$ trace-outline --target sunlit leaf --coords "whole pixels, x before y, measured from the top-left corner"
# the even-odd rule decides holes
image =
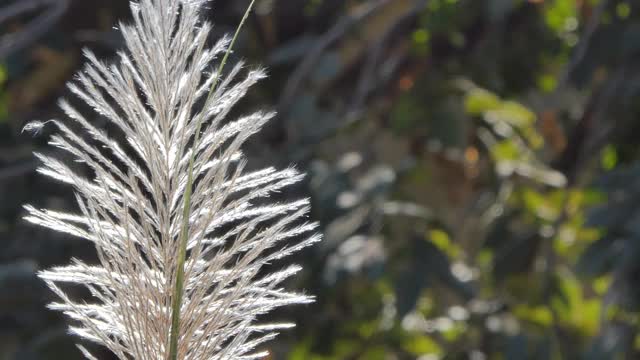
[[[403,346],[405,350],[415,355],[424,355],[429,354],[440,355],[443,351],[439,344],[430,337],[425,335],[415,335],[406,340]]]
[[[601,164],[604,170],[611,170],[617,165],[618,161],[618,155],[616,149],[612,145],[608,145],[603,149],[601,157]]]
[[[442,251],[449,256],[453,258],[457,257],[461,251],[460,248],[453,243],[451,241],[448,234],[444,231],[439,229],[435,229],[430,231],[429,232],[429,238],[432,243]]]
[[[493,121],[503,121],[516,127],[521,129],[525,129],[532,126],[536,119],[536,115],[530,110],[524,106],[514,101],[505,101],[500,104],[500,106],[495,109],[490,110],[486,112],[485,116]]]
[[[513,312],[515,316],[522,320],[538,325],[546,327],[550,326],[552,324],[553,318],[551,311],[547,307],[543,306],[530,306],[525,304],[521,304],[514,307]]]
[[[473,115],[481,115],[488,111],[497,109],[501,106],[501,101],[498,96],[486,90],[478,88],[474,88],[474,89],[468,92],[464,101],[465,105],[465,109],[468,114]]]

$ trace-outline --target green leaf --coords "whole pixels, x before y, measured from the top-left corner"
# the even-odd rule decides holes
[[[8,93],[4,91],[4,85],[8,78],[6,67],[2,64],[0,64],[0,123],[3,123],[8,116],[8,107],[9,99]]]
[[[490,148],[491,152],[494,158],[497,162],[504,161],[514,161],[519,159],[521,152],[517,145],[513,141],[509,140],[504,140],[497,143]]]
[[[555,0],[546,2],[545,20],[548,26],[552,29],[559,35],[576,30],[578,25],[578,20],[577,5],[576,0]]]
[[[593,290],[600,296],[603,296],[609,288],[610,284],[611,284],[612,278],[610,275],[603,275],[593,280],[592,285]]]
[[[552,221],[556,219],[560,212],[559,204],[532,189],[527,188],[522,191],[522,197],[525,207],[539,218],[543,220]]]
[[[443,252],[447,254],[450,257],[454,258],[458,256],[461,250],[458,246],[451,242],[449,235],[445,231],[438,229],[429,231],[428,236],[431,242]]]
[[[549,93],[555,90],[557,86],[557,81],[556,77],[550,74],[544,74],[539,77],[538,76],[537,83],[538,87],[543,91],[547,93]]]
[[[468,92],[464,101],[465,110],[468,114],[473,115],[481,115],[488,111],[497,109],[501,106],[501,101],[499,97],[492,93],[486,90],[478,88],[474,88],[474,89]]]
[[[498,108],[488,111],[485,116],[494,121],[502,121],[512,125],[520,129],[526,129],[532,126],[536,119],[536,115],[530,110],[521,104],[514,101],[504,101]]]
[[[601,308],[601,299],[597,298],[587,299],[582,289],[582,285],[574,275],[563,273],[559,278],[559,283],[562,295],[552,298],[552,305],[557,313],[561,323],[587,336],[595,336],[599,327]]]
[[[603,169],[608,171],[614,169],[618,162],[618,154],[614,146],[608,145],[602,150],[601,161],[601,165]]]
[[[553,320],[553,317],[550,310],[544,306],[530,306],[525,304],[521,304],[515,306],[513,310],[514,315],[520,319],[540,326],[547,327],[551,325]]]
[[[385,347],[384,347],[380,345],[376,346],[370,346],[366,351],[360,358],[361,359],[374,360],[383,360],[387,359],[385,348]]]
[[[467,329],[467,326],[462,322],[455,322],[451,327],[441,332],[442,337],[448,342],[453,342],[457,340],[460,336],[464,334]]]
[[[6,81],[7,81],[8,77],[7,71],[5,65],[1,64],[0,65],[0,86],[3,86]]]
[[[439,344],[434,341],[431,337],[424,335],[416,335],[406,340],[403,346],[405,350],[415,355],[428,355],[426,354],[441,355],[442,353],[442,349]]]
[[[616,14],[620,19],[624,19],[628,18],[631,13],[631,6],[626,2],[622,2],[616,5]]]

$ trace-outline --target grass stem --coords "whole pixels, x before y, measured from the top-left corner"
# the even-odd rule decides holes
[[[191,197],[193,189],[194,177],[194,164],[200,139],[200,134],[206,112],[205,108],[197,122],[193,151],[189,161],[187,182],[183,208],[181,231],[179,237],[179,244],[175,285],[173,293],[171,310],[172,312],[169,345],[168,360],[178,360],[178,345],[180,330],[180,314],[183,302],[184,288],[185,265],[189,235],[189,219],[191,211]],[[213,82],[206,101],[203,103],[208,103],[212,95],[215,91],[229,56],[241,30],[249,15],[256,0],[252,0],[245,13],[231,41],[217,70],[216,77]]]

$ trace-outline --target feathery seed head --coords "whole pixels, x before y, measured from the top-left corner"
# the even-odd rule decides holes
[[[169,358],[172,329],[176,328],[176,359],[253,359],[266,355],[255,349],[291,324],[257,324],[257,318],[277,307],[310,302],[312,298],[282,290],[281,283],[301,269],[297,265],[273,272],[268,265],[319,240],[319,235],[310,235],[317,226],[301,221],[308,210],[308,200],[266,205],[264,199],[301,179],[301,175],[293,169],[278,171],[272,168],[247,173],[240,146],[274,115],[260,112],[232,121],[226,120],[232,108],[265,73],[261,70],[249,71],[244,79],[237,80],[244,66],[237,64],[223,80],[212,64],[227,51],[231,41],[226,37],[207,49],[210,25],[198,18],[205,0],[141,0],[131,3],[133,25],[120,25],[127,51],[118,53],[119,63],[107,66],[87,50],[88,65],[68,88],[120,133],[115,136],[96,126],[65,100],[59,104],[75,126],[52,120],[58,130],[49,143],[73,156],[92,171],[87,178],[65,163],[47,155],[36,154],[43,164],[39,172],[74,187],[80,214],[76,215],[26,206],[29,222],[94,242],[100,261],[95,267],[75,259],[71,265],[40,272],[40,276],[62,300],[49,306],[70,316],[78,325],[70,329],[74,334],[107,347],[120,359],[156,360]],[[86,286],[95,301],[91,303],[73,301],[61,288],[62,283]],[[172,319],[176,288],[180,295],[177,323]],[[181,234],[185,234],[184,261],[180,261]],[[177,274],[183,274],[183,283],[176,284]],[[95,358],[82,347],[83,354],[90,359]]]

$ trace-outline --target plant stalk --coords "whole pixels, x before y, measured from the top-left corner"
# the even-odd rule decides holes
[[[206,111],[203,111],[197,122],[193,151],[189,160],[187,184],[184,200],[181,229],[179,237],[179,244],[175,285],[173,293],[171,310],[172,312],[169,345],[168,360],[178,360],[178,345],[180,330],[180,314],[183,302],[184,288],[185,265],[189,233],[189,219],[191,212],[191,197],[193,189],[194,175],[194,165],[196,153],[200,139],[200,134],[202,125]],[[231,41],[217,70],[216,77],[213,82],[205,103],[209,101],[212,95],[215,91],[229,56],[239,34],[253,7],[255,0],[252,0],[247,9]]]

